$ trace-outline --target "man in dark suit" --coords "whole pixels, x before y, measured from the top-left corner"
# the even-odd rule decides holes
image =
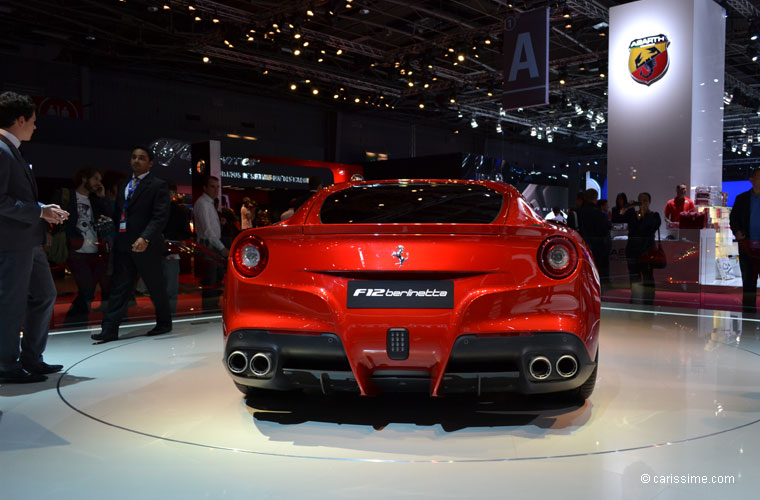
[[[18,149],[22,141],[30,140],[35,129],[36,114],[34,101],[29,97],[10,92],[0,93],[0,236],[0,329],[0,383],[24,383],[45,381],[46,375],[60,371],[64,366],[44,363],[42,354],[46,346],[49,325],[57,293],[50,269],[42,247],[47,229],[46,222],[60,224],[68,217],[68,213],[56,205],[42,205],[37,202],[38,193],[36,182],[30,167]],[[20,342],[20,333],[23,327],[24,335]]]
[[[119,326],[126,312],[133,287],[138,273],[148,289],[156,314],[156,326],[146,334],[150,336],[170,332],[172,328],[171,314],[162,267],[162,263],[166,245],[162,234],[169,218],[169,195],[167,183],[151,174],[150,170],[153,164],[153,154],[147,147],[137,146],[131,151],[131,164],[133,175],[129,180],[121,184],[117,194],[114,218],[117,229],[113,252],[114,258],[114,271],[108,309],[103,318],[100,333],[90,336],[100,343],[117,340]]]
[[[751,173],[749,179],[752,185],[752,189],[738,195],[730,214],[730,227],[738,243],[739,253],[739,259],[743,285],[743,312],[753,316],[756,312],[757,286],[758,275],[760,271],[760,168],[755,168]]]

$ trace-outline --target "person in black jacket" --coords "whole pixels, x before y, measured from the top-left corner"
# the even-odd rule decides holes
[[[179,252],[185,241],[192,237],[190,226],[190,211],[183,203],[183,197],[177,193],[177,185],[173,182],[169,182],[168,186],[171,204],[168,221],[163,233],[167,243],[166,254],[163,263],[163,269],[166,282],[167,292],[172,315],[176,315],[178,296],[178,289],[180,269],[180,257]]]
[[[162,266],[166,245],[162,234],[169,218],[170,206],[168,184],[150,173],[153,163],[153,154],[147,147],[136,146],[131,153],[132,178],[120,186],[117,196],[114,217],[117,229],[113,252],[114,258],[113,282],[107,311],[104,315],[100,333],[90,336],[100,343],[117,340],[119,326],[126,312],[133,285],[138,274],[143,280],[149,292],[156,314],[156,326],[146,334],[151,336],[170,332],[172,328],[172,319]]]
[[[611,225],[605,214],[600,210],[596,203],[598,195],[596,189],[590,188],[585,191],[583,205],[577,210],[578,230],[591,251],[598,270],[601,282],[606,285],[609,281],[609,271],[610,231]]]
[[[730,214],[730,227],[738,243],[739,253],[739,259],[743,285],[743,312],[749,315],[756,314],[757,281],[760,270],[760,168],[754,168],[751,173],[749,179],[752,184],[751,189],[737,196]]]
[[[23,141],[30,141],[35,129],[36,108],[32,97],[4,91],[0,96],[0,383],[32,383],[46,380],[46,375],[60,371],[64,366],[47,364],[43,360],[50,322],[57,294],[55,284],[42,245],[45,240],[48,223],[60,224],[68,217],[68,213],[56,205],[41,205],[38,201],[38,188],[31,168],[18,149]]]
[[[661,218],[658,212],[650,210],[651,197],[649,193],[643,192],[638,194],[638,202],[639,210],[635,217],[629,223],[629,230],[626,248],[626,254],[631,282],[631,302],[650,305],[654,303],[655,289],[652,263],[641,263],[641,256],[650,250],[655,244],[655,237],[661,224]]]

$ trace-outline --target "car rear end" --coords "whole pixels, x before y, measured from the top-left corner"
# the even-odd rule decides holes
[[[224,361],[230,375],[240,386],[283,390],[303,388],[331,391],[356,391],[369,396],[385,390],[427,392],[435,396],[459,392],[478,393],[512,391],[530,393],[572,390],[582,385],[594,370],[599,316],[599,284],[589,253],[574,232],[544,223],[512,187],[498,183],[397,181],[384,183],[359,183],[323,191],[284,224],[245,232],[233,244],[225,294],[224,315],[226,342]]]

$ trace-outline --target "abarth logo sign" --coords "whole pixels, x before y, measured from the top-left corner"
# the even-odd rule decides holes
[[[663,77],[669,67],[669,58],[667,50],[670,42],[665,34],[657,35],[636,39],[631,42],[629,46],[629,71],[633,79],[637,82],[648,86]]]
[[[396,251],[391,254],[394,258],[398,259],[397,265],[403,266],[404,262],[408,260],[409,256],[408,252],[404,253],[404,246],[399,245],[396,250]]]

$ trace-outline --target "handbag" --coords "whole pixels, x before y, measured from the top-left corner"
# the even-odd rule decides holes
[[[639,263],[649,265],[654,269],[664,269],[667,265],[667,259],[663,247],[662,249],[659,227],[657,231],[659,241],[639,257]]]

